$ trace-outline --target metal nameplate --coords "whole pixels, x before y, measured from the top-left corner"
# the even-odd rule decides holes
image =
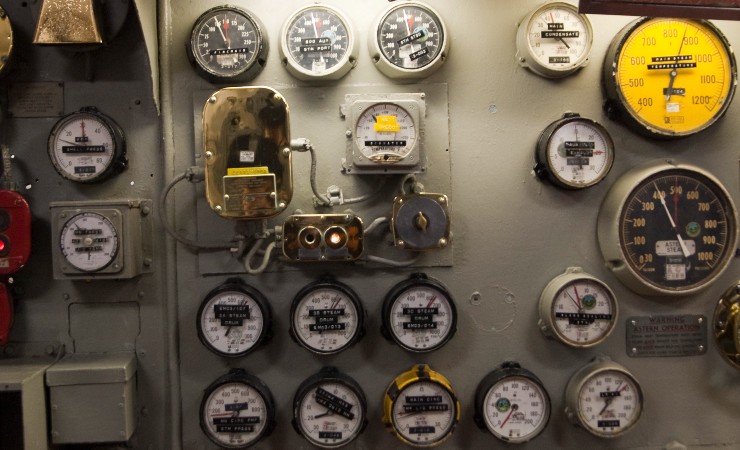
[[[631,357],[672,357],[700,355],[706,353],[708,336],[707,318],[702,315],[658,315],[656,316],[637,316],[629,317],[626,322],[626,335],[627,355]]]
[[[64,112],[64,84],[56,82],[32,82],[28,83],[14,83],[9,86],[9,112],[13,117],[22,118],[61,117]]]
[[[255,211],[267,211],[276,209],[277,205],[276,200],[276,182],[274,173],[266,175],[249,175],[223,176],[223,184],[225,211],[230,212]]]

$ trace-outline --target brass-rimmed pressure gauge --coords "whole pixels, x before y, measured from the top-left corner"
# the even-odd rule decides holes
[[[327,276],[302,288],[296,295],[292,302],[290,314],[290,334],[293,339],[302,346],[312,352],[325,355],[338,353],[355,344],[364,334],[364,310],[358,296],[350,287]]]
[[[718,350],[725,360],[735,368],[740,370],[740,279],[738,279],[723,293],[715,309],[713,321],[713,331]]]
[[[200,405],[200,427],[211,441],[222,448],[237,449],[247,448],[255,444],[262,439],[270,435],[275,425],[275,404],[270,390],[261,380],[241,369],[232,369],[229,373],[219,378],[206,388]]]
[[[709,21],[678,18],[650,18],[644,17],[629,23],[613,39],[608,49],[603,68],[603,81],[606,95],[605,110],[608,116],[619,119],[636,131],[648,137],[661,138],[678,138],[692,135],[710,127],[725,114],[735,93],[737,82],[736,60],[728,41],[718,28]]]
[[[658,160],[636,167],[622,175],[612,186],[602,202],[597,221],[597,234],[602,254],[608,266],[625,285],[639,294],[672,296],[693,294],[707,287],[725,271],[732,260],[738,240],[738,213],[728,192],[719,180],[708,172],[694,165]]]
[[[515,444],[527,442],[536,437],[545,429],[550,418],[551,406],[549,395],[541,381],[531,372],[523,368],[516,362],[504,362],[501,367],[491,372],[479,383],[475,397],[475,423],[483,430],[487,430],[495,437],[505,442]]]
[[[548,180],[556,186],[566,189],[580,189],[594,186],[603,180],[612,168],[615,152],[613,142],[607,130],[601,125],[593,120],[582,117],[576,113],[565,113],[562,118],[555,121],[546,127],[541,134],[536,145],[535,156],[536,164],[533,171],[539,178]]]
[[[317,3],[312,5],[303,7],[294,13],[285,23],[282,30],[280,51],[281,59],[286,68],[294,77],[304,80],[336,80],[347,74],[356,65],[359,46],[355,31],[349,19],[339,10],[332,6]]]
[[[605,283],[585,272],[579,267],[570,267],[566,271],[549,282],[542,292],[539,301],[539,327],[545,334],[571,347],[590,347],[600,343],[612,332],[617,322],[618,309],[615,295]]]
[[[188,45],[188,57],[199,75],[209,81],[216,83],[226,83],[248,81],[256,77],[262,70],[265,65],[268,52],[268,39],[263,26],[256,16],[241,8],[229,5],[222,5],[207,10],[197,19],[192,28]]]
[[[403,443],[417,447],[430,447],[440,444],[450,437],[460,420],[460,402],[448,379],[425,364],[420,364],[394,378],[386,390],[383,402],[383,423]]]
[[[352,378],[333,367],[324,367],[316,374],[308,378],[299,386],[293,401],[293,418],[292,423],[297,432],[316,447],[327,449],[335,449],[345,446],[357,438],[367,425],[367,404],[365,395],[359,384]]]
[[[0,76],[7,72],[8,68],[10,65],[14,49],[14,35],[11,22],[5,10],[0,5]]]
[[[112,118],[102,113],[96,107],[86,107],[63,117],[54,125],[49,135],[47,149],[49,157],[56,171],[63,177],[69,180],[82,183],[93,183],[105,180],[121,172],[127,168],[126,147],[125,137],[121,128]]]
[[[587,15],[579,14],[576,6],[562,2],[548,2],[531,11],[519,24],[516,38],[517,52],[517,59],[522,66],[526,67],[536,74],[549,78],[561,78],[572,74],[588,64],[593,37],[593,30]]]
[[[447,57],[450,45],[450,39],[444,22],[439,14],[427,4],[420,1],[403,1],[392,3],[375,21],[368,36],[368,43],[370,54],[376,66],[382,73],[391,78],[422,78],[430,75],[441,67]]]
[[[622,435],[636,425],[642,413],[643,407],[643,395],[640,385],[631,373],[625,368],[606,357],[594,360],[577,371],[570,379],[566,387],[565,404],[565,413],[571,422],[582,427],[595,436],[606,438],[612,438]]]
[[[232,357],[241,357],[251,352],[268,341],[271,336],[272,315],[269,303],[262,293],[253,287],[248,285],[238,278],[230,278],[207,294],[199,307],[196,325],[199,339],[209,350],[221,356]]]
[[[416,273],[393,287],[386,296],[382,308],[382,323],[381,332],[388,339],[408,351],[421,353],[434,351],[445,345],[455,335],[457,324],[457,311],[452,295],[439,281],[429,277],[423,273]]]

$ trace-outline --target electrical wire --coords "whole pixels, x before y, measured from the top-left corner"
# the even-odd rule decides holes
[[[368,261],[390,266],[395,267],[408,267],[416,263],[419,258],[417,257],[404,261],[398,261],[380,257],[372,255],[367,255],[364,259]]]

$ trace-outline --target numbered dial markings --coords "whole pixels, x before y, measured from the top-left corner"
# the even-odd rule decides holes
[[[622,112],[628,123],[647,135],[659,137],[678,137],[690,135],[705,129],[717,121],[727,110],[735,92],[737,77],[735,58],[727,40],[717,28],[709,22],[701,20],[655,18],[651,19],[639,19],[625,27],[612,44],[605,62],[604,71],[607,95],[610,104]]]
[[[453,395],[445,386],[430,380],[421,380],[406,386],[399,394],[392,408],[392,419],[393,427],[400,437],[414,445],[425,446],[431,446],[444,440],[450,435],[456,424],[456,401]]]
[[[61,251],[67,263],[79,270],[85,272],[94,272],[104,269],[116,258],[119,248],[118,232],[112,222],[104,215],[92,212],[84,212],[71,217],[63,226],[60,237]]]
[[[578,394],[578,414],[581,425],[593,434],[604,437],[616,436],[622,434],[634,425],[640,417],[642,410],[642,402],[641,393],[636,382],[629,374],[615,370],[602,370],[585,379]]]
[[[379,103],[366,108],[356,121],[354,137],[356,146],[363,156],[374,162],[381,163],[393,163],[405,159],[414,148],[419,137],[418,129],[412,117],[406,109],[394,103]]]
[[[543,386],[535,379],[520,375],[510,375],[501,378],[486,391],[482,406],[482,415],[487,429],[496,437],[504,441],[512,443],[522,443],[530,440],[540,434],[548,423],[550,412],[550,400]]]

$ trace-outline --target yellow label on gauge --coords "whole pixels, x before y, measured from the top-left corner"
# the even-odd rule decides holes
[[[401,131],[401,127],[397,121],[397,117],[393,115],[388,115],[384,116],[376,116],[376,122],[374,127],[375,132],[389,132],[396,133]]]
[[[230,176],[257,175],[265,175],[269,174],[269,168],[265,166],[259,166],[257,167],[251,167],[229,168],[227,170],[227,175]]]

